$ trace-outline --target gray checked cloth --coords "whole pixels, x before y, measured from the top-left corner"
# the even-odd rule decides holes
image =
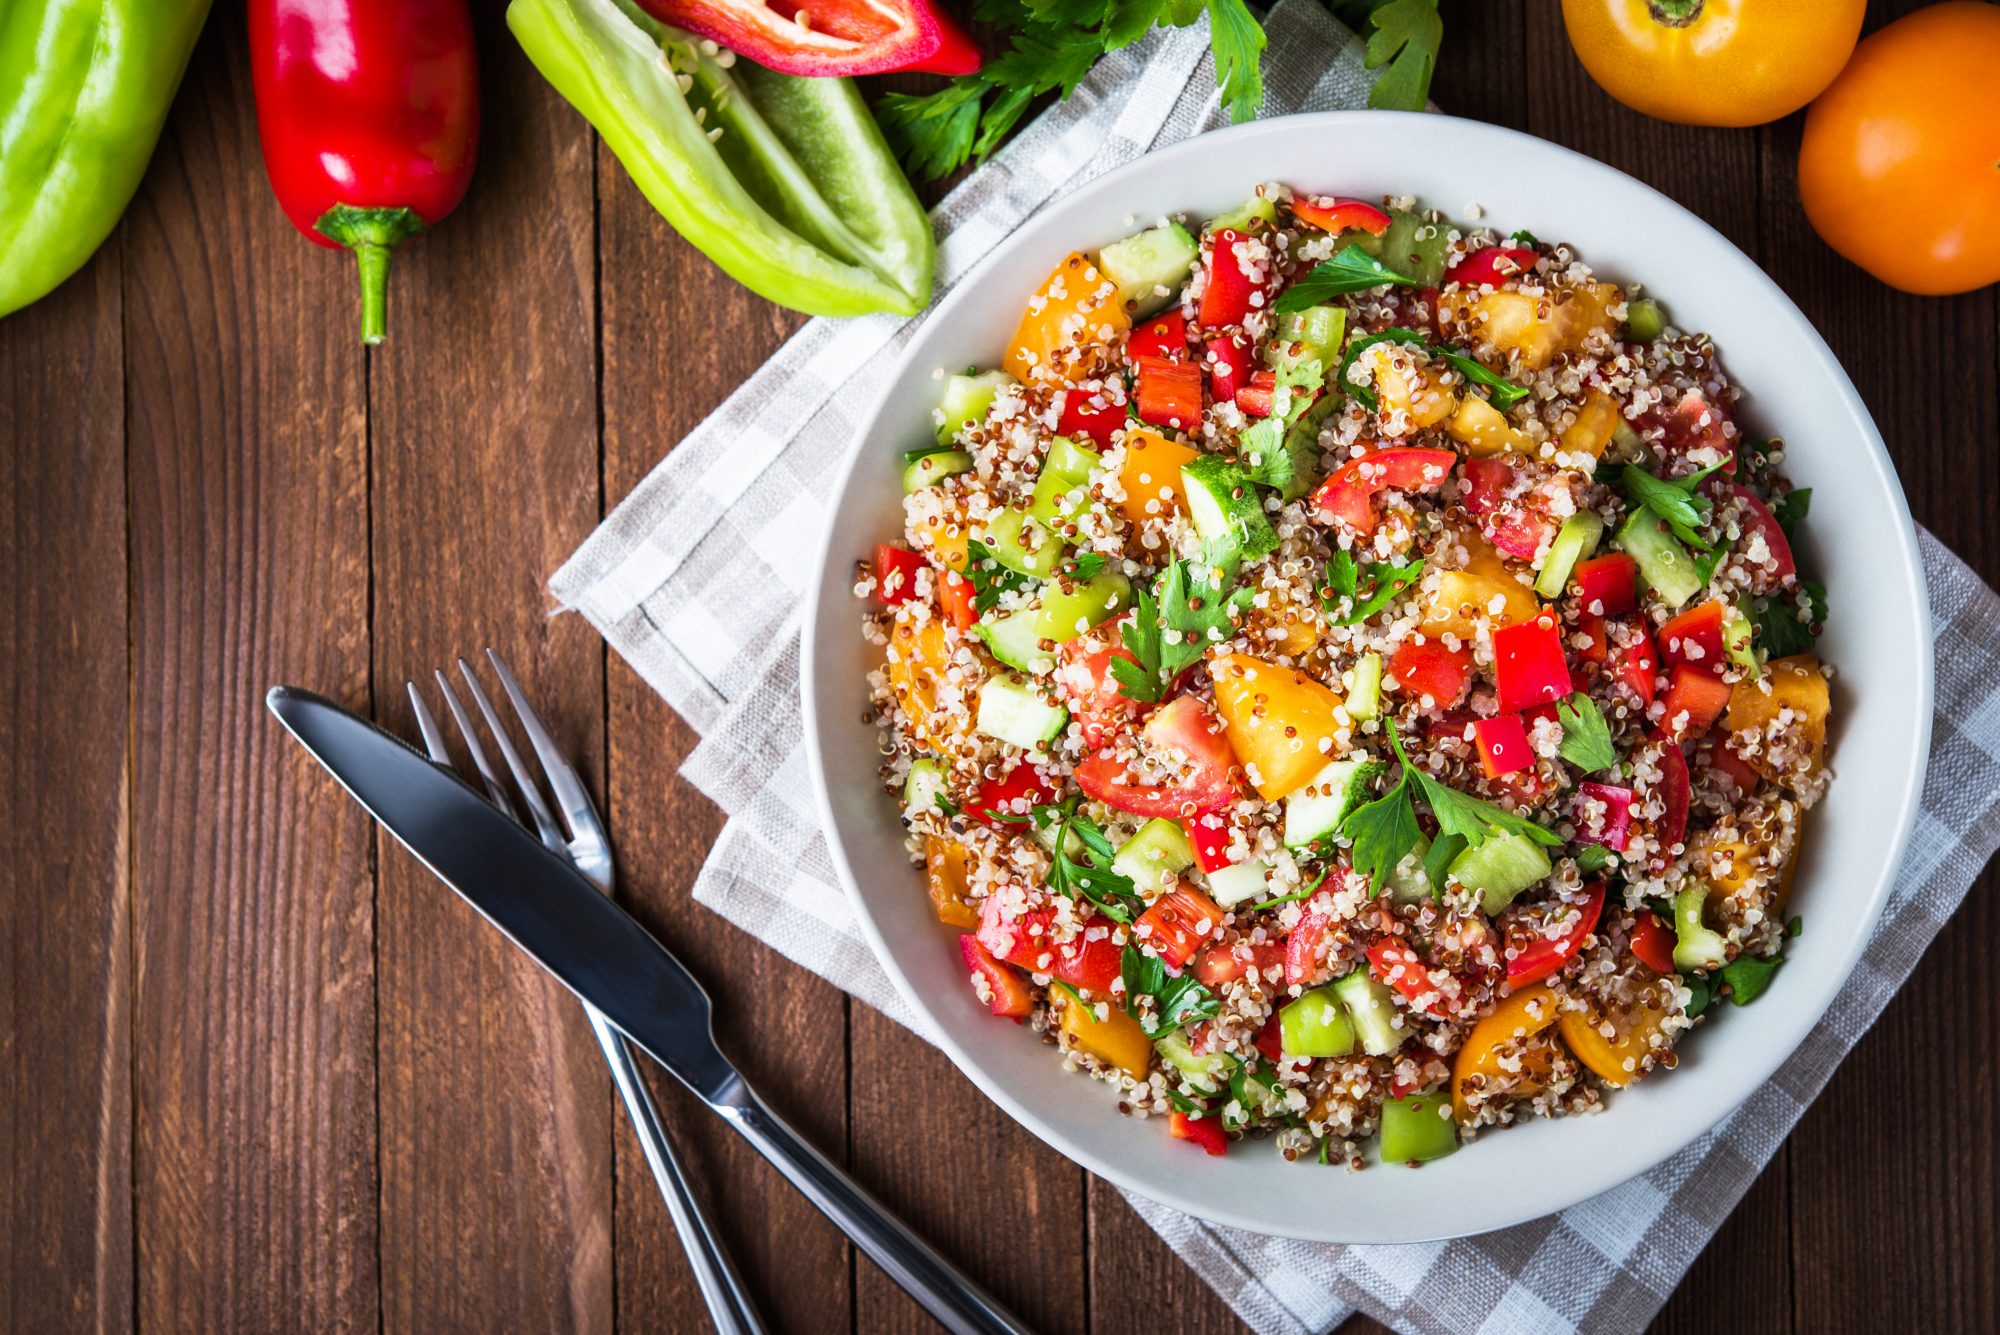
[[[814,320],[660,464],[551,580],[554,598],[583,615],[704,738],[682,772],[730,817],[695,884],[695,899],[807,968],[922,1033],[860,934],[819,830],[803,744],[798,689],[804,543],[821,530],[834,478],[862,413],[891,372],[916,320]],[[1560,1214],[1476,1238],[1421,1245],[1327,1247],[1218,1227],[1133,1196],[1129,1203],[1259,1335],[1316,1335],[1360,1310],[1403,1332],[1638,1331],[1648,1323],[1849,1050],[1884,1009],[2000,841],[2000,698],[1987,667],[2000,649],[2000,599],[1927,532],[1921,541],[1936,634],[1937,711],[1923,811],[1878,933],[1822,1024],[1768,1085],[1717,1129],[1651,1172]],[[1221,125],[1204,27],[1159,32],[1105,59],[1070,99],[1051,108],[936,209],[940,288],[948,288],[1052,198],[1147,151]],[[1269,15],[1265,115],[1362,106],[1370,81],[1357,40],[1312,0],[1283,0]]]

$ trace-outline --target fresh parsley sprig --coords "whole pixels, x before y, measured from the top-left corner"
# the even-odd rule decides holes
[[[1157,1039],[1175,1031],[1194,1019],[1213,1017],[1220,1012],[1220,1001],[1216,994],[1196,980],[1191,972],[1176,975],[1168,971],[1163,960],[1142,950],[1134,943],[1127,942],[1121,958],[1121,973],[1125,994],[1125,1007],[1149,1038]],[[1152,996],[1156,1005],[1152,1011],[1141,1011],[1139,999]]]
[[[1636,464],[1627,464],[1621,475],[1622,485],[1632,502],[1653,512],[1684,543],[1704,553],[1712,551],[1714,546],[1696,531],[1713,509],[1713,501],[1696,490],[1702,482],[1726,465],[1728,460],[1724,460],[1682,477],[1662,480]]]
[[[975,612],[982,614],[992,609],[1004,593],[1030,586],[1037,582],[1033,577],[1004,567],[983,541],[972,539],[967,544],[967,558],[963,573],[972,586]]]
[[[1228,590],[1220,572],[1209,566],[1197,573],[1193,562],[1179,560],[1166,567],[1159,578],[1157,597],[1140,588],[1135,596],[1133,613],[1121,626],[1121,640],[1136,662],[1114,657],[1110,667],[1121,696],[1147,704],[1162,700],[1176,677],[1205,654],[1213,640],[1231,637],[1236,630],[1235,615],[1252,600],[1252,589]]]
[[[1771,507],[1774,517],[1788,540],[1796,539],[1798,528],[1808,516],[1813,492],[1812,488],[1798,488],[1786,493],[1775,501]]]
[[[1277,299],[1272,308],[1276,313],[1285,314],[1304,310],[1337,297],[1368,291],[1385,285],[1422,286],[1419,280],[1391,269],[1356,243],[1351,243],[1297,280]]]
[[[1617,754],[1610,737],[1609,726],[1596,702],[1586,694],[1579,692],[1557,703],[1557,716],[1564,733],[1558,749],[1560,755],[1588,775],[1609,768],[1617,763]]]
[[[1771,659],[1807,652],[1812,648],[1817,628],[1825,622],[1827,615],[1827,589],[1817,581],[1801,580],[1795,592],[1789,596],[1778,594],[1750,600],[1750,617],[1755,628],[1755,644]]]
[[[1485,387],[1495,408],[1504,413],[1529,395],[1530,391],[1489,369],[1468,354],[1454,348],[1432,344],[1422,332],[1403,327],[1390,327],[1375,333],[1355,338],[1348,343],[1335,377],[1336,386],[1372,411],[1379,409],[1379,398],[1371,386],[1354,383],[1348,376],[1360,353],[1380,343],[1391,342],[1420,349],[1447,363],[1469,382]]]
[[[1424,111],[1443,35],[1438,0],[1331,0],[1330,9],[1357,33],[1367,35],[1366,68],[1381,71],[1370,91],[1368,104],[1371,108]]]
[[[1358,564],[1349,552],[1336,548],[1326,563],[1326,579],[1319,592],[1322,606],[1332,624],[1344,626],[1361,623],[1380,612],[1422,576],[1425,561],[1419,556],[1407,562],[1373,562]],[[1364,576],[1368,582],[1368,590],[1364,595],[1359,586]]]
[[[1265,487],[1281,490],[1292,484],[1298,463],[1285,441],[1289,429],[1313,403],[1312,392],[1324,386],[1326,371],[1319,359],[1309,359],[1277,368],[1270,413],[1244,430],[1240,435],[1239,456],[1247,476]]]

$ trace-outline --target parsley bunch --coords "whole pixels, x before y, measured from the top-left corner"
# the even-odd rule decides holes
[[[1220,571],[1204,566],[1205,574],[1196,574],[1194,563],[1182,560],[1168,565],[1159,577],[1157,598],[1142,588],[1136,592],[1133,615],[1121,625],[1121,640],[1136,662],[1114,657],[1109,665],[1121,696],[1144,704],[1163,700],[1175,677],[1203,656],[1214,638],[1230,638],[1236,631],[1234,613],[1247,605],[1254,593],[1247,589],[1227,591]],[[1174,631],[1176,639],[1168,641],[1164,631]]]
[[[1037,806],[1026,816],[1006,816],[995,813],[994,818],[1007,822],[1031,824],[1038,830],[1054,830],[1052,863],[1047,883],[1052,891],[1071,899],[1081,898],[1095,905],[1104,916],[1119,923],[1131,923],[1146,906],[1130,878],[1110,869],[1116,850],[1100,825],[1077,810],[1079,798],[1072,797],[1060,804]],[[1084,852],[1084,859],[1073,858],[1067,849],[1073,836]]]
[[[1326,580],[1319,590],[1322,607],[1332,624],[1344,626],[1364,622],[1381,611],[1423,574],[1424,562],[1420,556],[1404,563],[1374,562],[1359,565],[1348,551],[1335,548],[1326,564]],[[1364,574],[1369,582],[1369,591],[1364,595],[1358,589]]]
[[[1171,973],[1159,957],[1145,953],[1135,944],[1127,942],[1121,958],[1121,979],[1124,985],[1126,1010],[1150,1038],[1157,1039],[1177,1030],[1192,1020],[1216,1016],[1220,1009],[1220,1000],[1211,990],[1197,981],[1191,971],[1178,974]],[[1157,1008],[1150,1013],[1140,1011],[1138,1001],[1143,995],[1153,997]]]

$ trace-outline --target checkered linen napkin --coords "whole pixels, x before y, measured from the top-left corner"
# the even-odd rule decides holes
[[[703,737],[682,773],[730,816],[693,889],[697,901],[916,1032],[923,1031],[863,940],[820,833],[804,750],[798,688],[804,569],[798,544],[821,531],[834,480],[862,413],[889,376],[915,320],[814,320],[662,462],[550,581],[555,598],[583,615]],[[1877,935],[1826,1017],[1772,1081],[1717,1129],[1648,1174],[1557,1215],[1471,1239],[1431,1244],[1339,1247],[1279,1239],[1212,1225],[1128,1194],[1133,1208],[1261,1335],[1317,1335],[1361,1310],[1402,1331],[1638,1331],[1647,1324],[1844,1056],[1884,1008],[2000,841],[2000,701],[1985,669],[2000,650],[2000,599],[1928,532],[1920,536],[1936,635],[1937,711],[1923,811]],[[937,208],[940,286],[947,289],[1050,199],[1149,150],[1221,125],[1204,27],[1161,32],[1104,60],[1070,99],[1051,108]],[[1267,20],[1266,115],[1362,106],[1370,83],[1358,41],[1312,0],[1281,0]]]

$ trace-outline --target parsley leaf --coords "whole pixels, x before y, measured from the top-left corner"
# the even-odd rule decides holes
[[[1069,563],[1075,578],[1079,580],[1089,580],[1102,571],[1108,563],[1108,559],[1104,554],[1096,552],[1086,552],[1078,555]]]
[[[1168,565],[1159,578],[1157,597],[1142,588],[1135,593],[1133,615],[1120,626],[1122,643],[1137,663],[1114,657],[1110,668],[1121,696],[1144,704],[1162,700],[1175,677],[1205,654],[1213,638],[1231,638],[1237,629],[1232,614],[1247,605],[1255,594],[1250,588],[1226,591],[1220,573],[1210,569],[1209,575],[1195,575],[1192,562],[1178,561]],[[1176,633],[1170,642],[1163,631]]]
[[[1712,500],[1696,491],[1702,481],[1725,465],[1725,460],[1688,475],[1667,480],[1660,479],[1636,464],[1626,465],[1621,476],[1623,488],[1634,503],[1652,511],[1680,540],[1704,553],[1712,551],[1714,547],[1695,531],[1713,508]]]
[[[1801,580],[1795,595],[1791,597],[1776,595],[1750,600],[1750,616],[1755,629],[1753,644],[1765,652],[1767,658],[1780,658],[1808,651],[1812,648],[1816,627],[1824,623],[1827,615],[1826,588],[1815,581]]]
[[[1100,825],[1077,812],[1077,799],[1073,797],[1059,805],[1035,807],[1029,820],[1037,829],[1054,829],[1052,861],[1047,883],[1051,890],[1068,898],[1082,898],[1095,905],[1104,916],[1116,922],[1129,923],[1146,907],[1131,879],[1110,869],[1115,850]],[[1071,856],[1068,849],[1073,836],[1084,850],[1084,861]]]
[[[1425,561],[1419,556],[1406,563],[1371,562],[1359,567],[1349,552],[1335,548],[1326,565],[1327,580],[1320,590],[1321,605],[1334,624],[1345,626],[1363,622],[1381,611],[1422,576]],[[1371,587],[1365,597],[1358,590],[1359,579],[1364,573]]]
[[[1468,382],[1480,385],[1488,390],[1491,403],[1499,411],[1506,412],[1529,395],[1530,391],[1524,386],[1518,385],[1486,367],[1468,354],[1449,348],[1432,347],[1431,352],[1457,370]]]
[[[1221,100],[1229,109],[1232,123],[1240,123],[1254,118],[1261,109],[1264,97],[1259,60],[1267,42],[1264,31],[1243,0],[1207,0],[1206,7],[1210,22],[1212,51]]]
[[[1757,999],[1767,989],[1784,960],[1782,956],[1768,959],[1762,959],[1744,955],[1724,966],[1720,971],[1721,980],[1729,986],[1728,999],[1737,1006],[1745,1006]]]
[[[1392,747],[1407,776],[1414,778],[1443,834],[1464,836],[1470,846],[1478,846],[1491,836],[1517,834],[1547,846],[1558,846],[1564,842],[1559,836],[1540,825],[1497,806],[1449,788],[1409,762],[1403,751],[1393,722],[1385,720],[1386,730]]]
[[[973,538],[967,545],[967,559],[963,573],[972,586],[975,611],[982,614],[992,609],[1003,593],[1030,586],[1036,582],[1032,577],[1004,567],[983,542]]]
[[[1136,591],[1133,614],[1119,625],[1122,642],[1136,662],[1115,656],[1110,660],[1110,669],[1120,695],[1139,703],[1155,703],[1162,699],[1172,675],[1162,672],[1161,620],[1157,603],[1149,592],[1141,588]]]
[[[1611,741],[1608,725],[1598,705],[1589,695],[1579,692],[1557,703],[1557,715],[1564,734],[1558,748],[1560,755],[1588,775],[1611,767],[1617,763],[1617,753]]]
[[[1352,243],[1293,283],[1274,304],[1272,309],[1279,314],[1301,311],[1335,297],[1353,294],[1392,284],[1414,287],[1422,285],[1417,280],[1389,268],[1356,244]]]
[[[1425,336],[1419,332],[1405,327],[1390,327],[1380,331],[1350,340],[1334,377],[1336,387],[1371,410],[1379,408],[1379,400],[1371,387],[1356,383],[1350,379],[1350,372],[1359,355],[1368,348],[1384,342],[1391,342],[1423,348],[1428,346]]]
[[[1397,783],[1384,795],[1354,810],[1341,823],[1339,834],[1351,842],[1350,860],[1355,872],[1368,876],[1371,893],[1379,893],[1385,879],[1415,848],[1421,837],[1409,791],[1410,768],[1406,765]]]
[[[1175,1031],[1193,1019],[1211,1017],[1219,1013],[1221,1000],[1190,973],[1177,975],[1169,973],[1163,960],[1140,949],[1135,943],[1127,942],[1121,960],[1121,978],[1124,984],[1126,1009],[1150,1038],[1157,1039]],[[1157,1009],[1142,1014],[1138,1004],[1140,997],[1154,997]]]
[[[1611,851],[1603,844],[1593,844],[1581,849],[1575,860],[1580,874],[1591,875],[1604,869],[1610,861]]]
[[[1312,392],[1325,384],[1325,367],[1315,358],[1278,368],[1273,389],[1270,414],[1247,428],[1240,436],[1239,454],[1246,473],[1257,483],[1280,491],[1291,484],[1298,465],[1286,442],[1287,429],[1313,405]]]
[[[1811,488],[1800,488],[1788,492],[1777,500],[1771,507],[1774,516],[1788,540],[1795,539],[1798,527],[1807,517],[1813,492]]]
[[[1371,108],[1422,111],[1425,106],[1444,29],[1438,13],[1438,0],[1389,0],[1376,6],[1368,18],[1375,31],[1369,35],[1365,64],[1370,69],[1385,68],[1371,89],[1368,104]]]
[[[1426,879],[1433,888],[1434,898],[1447,884],[1449,867],[1466,848],[1467,842],[1462,835],[1440,835],[1431,845],[1423,859],[1423,871]]]

